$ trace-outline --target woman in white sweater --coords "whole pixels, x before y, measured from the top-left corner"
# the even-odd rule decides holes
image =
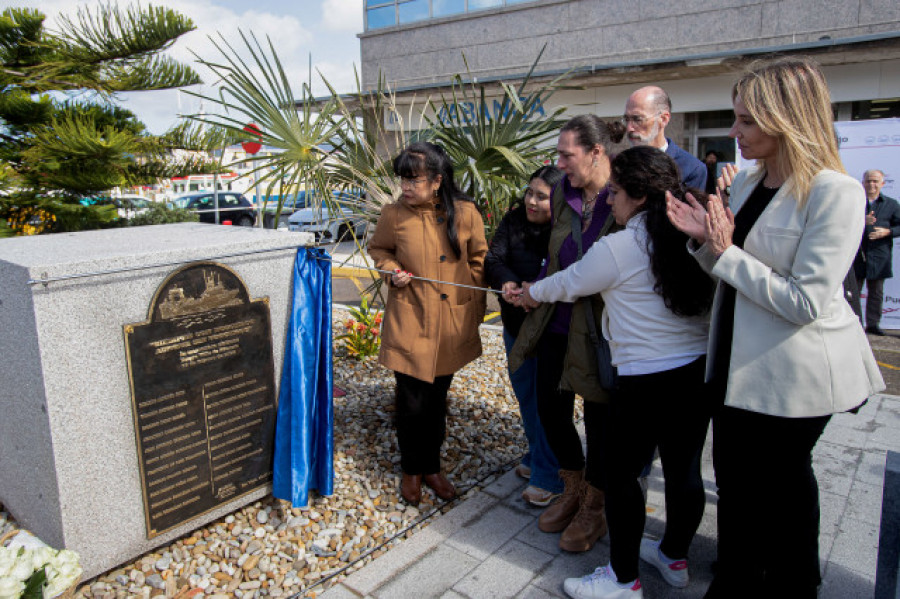
[[[527,307],[542,302],[573,301],[579,297],[600,293],[605,301],[602,335],[609,341],[613,365],[618,369],[618,385],[610,404],[609,475],[606,507],[610,533],[611,563],[582,578],[573,578],[565,581],[565,591],[574,598],[643,597],[638,576],[639,556],[658,568],[669,584],[680,587],[688,585],[687,551],[704,513],[705,495],[700,470],[700,457],[712,411],[703,380],[712,282],[686,251],[687,236],[675,229],[666,217],[666,191],[683,200],[686,193],[674,162],[658,149],[637,146],[618,155],[613,161],[608,200],[617,223],[625,228],[596,242],[579,263],[525,288],[520,302]],[[637,477],[658,445],[666,482],[667,529],[661,542],[642,538],[646,506]]]

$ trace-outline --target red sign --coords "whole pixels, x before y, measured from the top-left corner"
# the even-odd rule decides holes
[[[260,141],[246,141],[241,144],[243,149],[249,154],[254,155],[261,149],[262,134],[259,126],[253,123],[250,123],[242,129]]]

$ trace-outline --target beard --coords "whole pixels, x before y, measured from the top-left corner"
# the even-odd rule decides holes
[[[660,129],[658,121],[655,121],[650,131],[647,135],[643,136],[636,132],[632,132],[627,135],[628,141],[632,147],[637,146],[649,146],[653,140],[655,140],[659,133]]]

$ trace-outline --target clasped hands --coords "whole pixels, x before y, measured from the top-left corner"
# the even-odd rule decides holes
[[[870,211],[866,216],[866,225],[873,227],[868,236],[868,240],[877,240],[891,235],[891,229],[883,227],[874,226],[877,221],[874,211]]]
[[[706,209],[701,205],[691,193],[686,194],[687,203],[678,200],[670,192],[666,192],[667,210],[668,218],[676,228],[689,236],[699,245],[706,243],[715,256],[721,256],[724,251],[733,244],[734,216],[723,197],[727,197],[726,189],[730,187],[737,170],[733,165],[726,165],[717,182],[717,194],[709,195]]]
[[[528,291],[533,283],[523,282],[521,286],[517,283],[513,281],[507,281],[501,286],[502,297],[508,304],[522,308],[527,312],[539,306],[541,302],[534,300]]]

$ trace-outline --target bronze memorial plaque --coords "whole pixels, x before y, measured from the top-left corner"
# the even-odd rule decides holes
[[[206,262],[191,264],[171,274],[157,290],[146,322],[124,325],[148,539],[162,533],[235,498],[271,482],[275,411],[274,370],[268,298],[252,300],[240,276],[221,264]]]

